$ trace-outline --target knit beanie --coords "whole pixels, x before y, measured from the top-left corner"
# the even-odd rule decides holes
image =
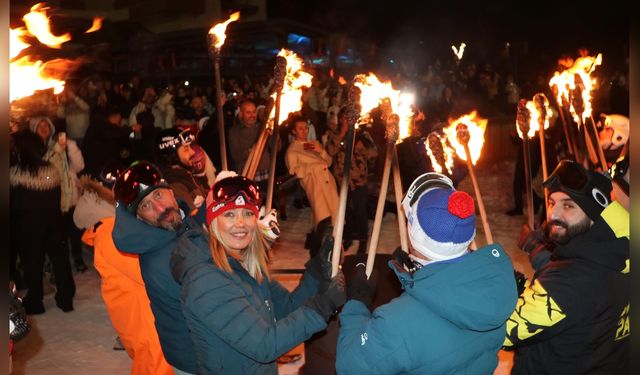
[[[238,176],[234,171],[220,171],[213,186],[209,191],[206,198],[206,223],[208,228],[215,217],[229,210],[239,208],[245,208],[253,211],[256,217],[258,217],[262,195],[253,181],[243,176]]]
[[[437,261],[455,258],[464,254],[467,250],[476,233],[476,219],[474,202],[470,195],[464,192],[445,188],[435,188],[427,191],[421,195],[408,215],[409,238],[414,249],[432,260]]]
[[[581,165],[571,160],[562,160],[550,176],[543,184],[548,190],[549,195],[559,191],[563,192],[569,196],[585,213],[591,220],[595,221],[600,215],[603,210],[610,204],[611,200],[612,183],[610,179],[600,173],[586,169]]]

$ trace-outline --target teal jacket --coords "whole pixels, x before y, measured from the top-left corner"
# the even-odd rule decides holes
[[[428,264],[412,274],[405,272],[394,260],[388,263],[395,272],[405,290],[401,295],[371,313],[364,304],[356,300],[347,302],[340,315],[340,329],[338,341],[336,367],[339,374],[492,374],[498,363],[497,354],[504,340],[505,322],[513,311],[517,300],[517,290],[512,266],[509,257],[498,244],[492,244],[455,259]]]
[[[261,284],[248,274],[234,258],[228,258],[234,273],[229,273],[218,268],[213,262],[207,237],[200,234],[201,228],[191,228],[181,238],[170,260],[174,278],[181,286],[181,299],[184,313],[194,344],[198,367],[197,374],[277,374],[276,359],[327,326],[321,314],[302,304],[318,292],[319,281],[308,274],[304,275],[299,286],[292,293],[274,280],[263,279]]]

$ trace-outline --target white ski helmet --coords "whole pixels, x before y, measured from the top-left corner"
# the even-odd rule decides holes
[[[604,150],[615,150],[623,146],[628,141],[629,135],[629,118],[625,116],[617,114],[605,115],[607,114],[601,114],[604,124],[603,128],[599,134],[599,139],[601,146]]]

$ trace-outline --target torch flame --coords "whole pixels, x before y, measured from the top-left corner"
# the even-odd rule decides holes
[[[312,75],[302,70],[303,64],[303,60],[297,56],[294,52],[282,48],[278,54],[287,60],[286,73],[280,99],[280,121],[286,118],[289,114],[300,111],[302,107],[302,86],[310,87],[312,83]],[[275,116],[275,106],[269,116],[271,122]],[[277,93],[273,93],[272,97],[275,101]]]
[[[54,48],[60,48],[61,44],[71,39],[69,33],[59,37],[51,34],[49,20],[46,14],[46,8],[40,3],[33,6],[23,18],[27,29],[22,27],[10,30],[10,86],[9,90],[10,102],[32,95],[37,91],[42,90],[52,89],[55,94],[61,93],[65,84],[63,78],[68,71],[75,65],[73,61],[62,59],[43,61],[28,55],[19,57],[23,50],[31,46],[23,38],[28,35],[34,36],[42,43]]]
[[[539,120],[542,115],[537,108],[533,101],[527,101],[526,106],[530,113],[529,130],[526,136],[530,139],[534,138],[536,132],[539,131]],[[550,118],[554,115],[546,100],[545,104],[546,112],[544,115],[545,117],[544,125],[544,129],[548,129],[550,125]],[[519,137],[523,140],[523,135],[516,121],[516,129]]]
[[[102,25],[103,18],[101,17],[94,17],[92,25],[89,29],[84,32],[87,33],[91,33],[97,31],[101,29]]]
[[[56,36],[51,33],[49,19],[46,13],[47,7],[45,7],[43,3],[39,3],[31,7],[30,11],[31,12],[22,17],[29,32],[37,38],[42,43],[53,48],[61,48],[61,44],[71,40],[71,36],[68,32],[60,36]]]
[[[391,112],[396,114],[400,117],[398,142],[410,135],[410,127],[414,113],[413,106],[415,98],[413,94],[403,93],[398,90],[393,89],[391,82],[381,82],[372,72],[367,75],[359,74],[354,79],[354,83],[361,91],[360,102],[362,109],[362,116],[368,115],[372,110],[380,105],[383,99],[388,98],[391,105]]]
[[[225,31],[229,23],[239,20],[240,16],[240,12],[238,11],[230,15],[229,19],[221,23],[216,24],[209,30],[209,34],[215,36],[215,48],[217,49],[221,48],[225,41],[226,37]]]
[[[343,76],[339,76],[338,81],[339,84],[341,85],[345,85],[347,82]]]
[[[437,135],[432,133],[434,135],[429,135],[425,141],[424,145],[427,154],[431,160],[431,164],[435,171],[442,174],[442,166],[438,161],[436,156],[431,148],[429,144],[432,138],[441,144],[443,153],[442,156],[444,159],[445,166],[450,175],[452,174],[453,162],[454,162],[453,158],[454,150],[446,145],[446,136]]]
[[[16,29],[10,29],[10,59],[12,59],[19,55],[22,50],[30,46],[30,45],[21,38],[29,33],[23,28],[18,28]]]
[[[550,87],[557,86],[557,92],[556,99],[561,106],[564,100],[570,104],[570,111],[576,123],[583,123],[586,118],[590,117],[592,113],[591,98],[591,91],[593,90],[597,80],[590,77],[597,66],[601,65],[602,61],[602,54],[598,54],[595,58],[590,56],[581,57],[577,58],[573,64],[561,72],[555,72],[549,83]],[[576,87],[576,82],[575,75],[580,75],[584,87],[581,93],[582,99],[584,103],[584,109],[583,113],[578,113],[571,102],[571,93]],[[568,65],[569,60],[565,59],[562,63]]]
[[[449,120],[450,125],[443,130],[450,144],[454,147],[455,151],[459,158],[466,161],[466,155],[464,147],[458,140],[457,135],[457,127],[460,123],[466,125],[468,129],[470,138],[468,143],[472,164],[476,163],[481,154],[482,148],[484,141],[484,133],[488,121],[478,116],[476,109],[472,112],[462,116],[454,120]]]
[[[457,49],[455,45],[452,45],[451,47],[455,55],[459,61],[460,60],[461,60],[463,56],[466,45],[463,41]]]

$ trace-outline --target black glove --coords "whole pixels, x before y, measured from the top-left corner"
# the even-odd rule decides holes
[[[332,236],[326,236],[320,248],[313,258],[312,258],[304,264],[307,272],[320,282],[320,285],[318,289],[318,293],[322,293],[327,290],[331,281],[331,276],[332,265],[329,259],[333,249],[334,241]]]
[[[396,248],[392,255],[393,259],[397,262],[402,266],[406,266],[409,270],[413,269],[415,266],[413,261],[409,256],[408,252],[403,251],[401,247],[397,247],[399,248]]]
[[[533,230],[525,223],[521,229],[517,245],[525,252],[530,253],[541,245],[544,246],[547,244],[546,229],[546,220],[540,227],[535,230]]]
[[[355,299],[361,301],[370,309],[372,305],[374,296],[376,292],[377,282],[377,273],[374,268],[369,279],[367,279],[366,272],[366,267],[364,263],[358,263],[351,273],[349,275],[347,287],[347,293],[348,299]]]
[[[343,273],[340,270],[337,275],[333,278],[325,292],[321,294],[317,294],[305,302],[304,305],[318,312],[324,319],[328,321],[338,308],[342,306],[346,301],[345,281]]]

